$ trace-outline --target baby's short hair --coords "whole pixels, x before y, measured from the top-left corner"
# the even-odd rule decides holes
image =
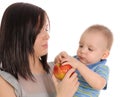
[[[85,30],[83,34],[86,33],[94,32],[95,33],[100,33],[104,35],[107,41],[107,49],[110,50],[112,46],[113,40],[113,35],[110,29],[107,27],[103,25],[96,24],[94,25],[93,25],[89,27]]]

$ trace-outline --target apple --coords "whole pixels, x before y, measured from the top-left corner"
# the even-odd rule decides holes
[[[60,64],[55,64],[53,69],[53,73],[57,79],[62,80],[67,72],[69,71],[67,70],[69,70],[73,67],[69,64],[62,65]]]

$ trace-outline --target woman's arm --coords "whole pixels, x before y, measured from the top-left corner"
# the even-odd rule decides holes
[[[7,82],[0,76],[0,97],[16,97],[14,90],[14,88]]]

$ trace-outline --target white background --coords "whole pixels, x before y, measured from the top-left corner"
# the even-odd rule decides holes
[[[120,63],[119,51],[120,49],[120,5],[119,0],[7,0],[9,1],[4,0],[0,0],[0,21],[3,14],[3,13],[7,6],[14,2],[20,1],[27,2],[37,5],[41,7],[46,10],[50,19],[51,27],[50,33],[49,48],[48,61],[53,61],[55,56],[61,51],[65,50],[66,51],[71,55],[75,55],[77,49],[80,36],[83,31],[89,26],[95,24],[102,24],[108,27],[113,33],[114,37],[114,41],[112,49],[109,58],[108,56],[108,60],[107,64],[110,68],[110,75],[108,83],[108,89],[105,91],[101,91],[100,97],[117,97],[120,95],[119,91],[120,83],[120,75],[119,77],[120,71],[119,67]]]

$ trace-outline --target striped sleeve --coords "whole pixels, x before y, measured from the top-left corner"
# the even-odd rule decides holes
[[[97,73],[105,79],[106,81],[107,82],[109,77],[109,67],[105,65],[101,64],[96,68],[96,71],[95,72]],[[107,88],[107,84],[106,85],[104,88],[105,90]]]

